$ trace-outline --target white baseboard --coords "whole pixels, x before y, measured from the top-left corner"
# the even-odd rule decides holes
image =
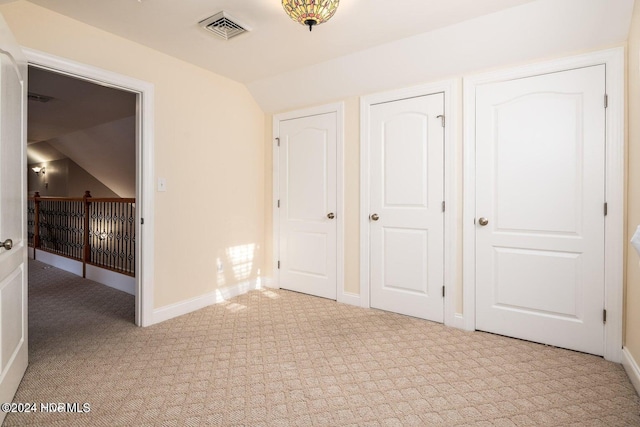
[[[99,283],[127,293],[135,296],[136,292],[136,281],[135,277],[130,276],[104,269],[91,265],[86,265],[86,278]]]
[[[276,280],[270,277],[263,277],[261,280],[263,287],[274,289],[280,289],[279,285],[276,281]]]
[[[463,315],[459,313],[455,313],[451,319],[445,319],[445,325],[451,327],[457,328],[458,329],[467,330],[466,324],[465,323],[465,319]]]
[[[82,269],[82,262],[64,257],[44,251],[36,250],[35,253],[35,259],[44,263],[79,276],[82,277],[83,274]]]
[[[217,303],[216,292],[212,292],[207,294],[162,307],[154,310],[153,313],[153,320],[150,324],[155,324],[190,313]]]
[[[125,275],[109,270],[104,269],[91,265],[87,264],[86,269],[86,279],[105,285],[132,295],[136,294],[136,281],[135,277]],[[57,255],[46,251],[35,250],[35,259],[39,261],[76,275],[81,277],[83,276],[82,267],[82,262]]]
[[[223,302],[229,299],[246,293],[252,290],[260,289],[265,279],[257,279],[255,280],[242,282],[228,287],[222,288],[206,294],[176,303],[155,309],[153,312],[153,319],[152,324],[158,323],[180,316],[193,312],[211,305]]]
[[[640,395],[640,368],[636,361],[626,347],[623,347],[622,354],[622,364],[638,394]]]
[[[237,296],[242,295],[252,290],[261,289],[261,283],[263,279],[259,278],[254,280],[242,282],[231,286],[222,288],[215,291],[216,299],[215,303],[223,302],[229,299]]]
[[[337,302],[355,306],[360,307],[361,305],[361,299],[359,294],[350,293],[346,292],[341,292],[343,293],[338,293],[337,298]]]

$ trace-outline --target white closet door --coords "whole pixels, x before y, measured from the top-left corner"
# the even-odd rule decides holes
[[[430,95],[378,104],[371,106],[369,135],[370,139],[370,302],[372,307],[435,321],[443,323],[444,309],[443,287],[444,267],[444,214],[442,209],[444,186],[444,129],[439,115],[443,115],[444,103],[444,94]]]
[[[477,329],[600,355],[604,352],[603,310],[604,306],[605,172],[605,66],[601,65],[480,86],[477,90],[476,109],[476,323]]]

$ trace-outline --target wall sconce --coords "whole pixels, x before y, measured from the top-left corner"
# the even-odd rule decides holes
[[[45,173],[45,168],[43,167],[39,167],[35,166],[37,167],[32,167],[32,169],[35,173],[36,175],[40,175],[40,172],[43,176]]]

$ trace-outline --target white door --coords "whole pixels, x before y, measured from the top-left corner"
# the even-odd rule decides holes
[[[26,267],[27,255],[25,222],[26,218],[26,191],[25,181],[26,159],[25,155],[26,145],[25,133],[27,64],[4,21],[0,16],[0,242],[5,244],[0,247],[0,402],[11,402],[27,366],[27,274]],[[0,411],[0,424],[6,414]]]
[[[337,198],[336,194],[337,116],[336,112],[282,121],[279,124],[279,190],[280,200],[279,219],[280,233],[279,244],[280,288],[291,290],[336,300],[337,288]]]
[[[604,351],[603,310],[604,306],[605,136],[605,66],[601,65],[480,86],[476,94],[476,328],[482,330],[599,355]]]
[[[444,309],[443,287],[444,283],[444,130],[441,119],[444,109],[444,95],[442,93],[372,105],[370,112],[370,303],[372,307],[443,323]]]

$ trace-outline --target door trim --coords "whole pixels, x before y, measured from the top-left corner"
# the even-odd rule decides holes
[[[625,173],[624,138],[624,48],[616,48],[524,66],[471,76],[464,79],[464,101],[463,216],[463,287],[464,329],[475,330],[475,299],[476,293],[475,278],[475,227],[474,223],[476,194],[475,181],[475,101],[476,87],[486,84],[591,66],[606,64],[606,91],[608,95],[608,107],[605,112],[606,116],[606,157],[605,188],[608,207],[608,214],[605,219],[605,307],[607,311],[607,321],[605,325],[604,359],[619,363],[622,357],[623,293],[624,211],[624,177]]]
[[[444,221],[444,284],[445,288],[444,307],[444,325],[464,328],[463,316],[457,312],[456,301],[461,298],[458,289],[458,242],[456,218],[459,210],[457,174],[458,140],[460,84],[460,79],[454,79],[364,96],[360,101],[360,295],[361,307],[370,308],[370,232],[369,221],[370,191],[370,140],[369,136],[370,114],[370,106],[377,104],[439,93],[444,93],[444,111],[446,122],[444,137],[444,195],[446,206]]]
[[[278,203],[280,197],[279,190],[279,160],[277,139],[279,138],[280,121],[295,119],[330,113],[336,113],[337,128],[336,143],[336,224],[336,255],[337,259],[336,270],[337,302],[352,304],[353,295],[345,291],[344,284],[344,162],[344,103],[340,102],[273,115],[272,151],[273,179],[272,195],[273,225],[273,257],[272,261],[273,281],[269,286],[275,288],[280,289],[280,272],[278,268],[279,253],[280,221]]]
[[[135,273],[136,281],[135,317],[137,326],[149,326],[157,322],[153,319],[154,263],[154,136],[154,84],[96,67],[28,48],[23,48],[29,64],[41,68],[80,79],[90,81],[135,93],[137,97],[136,156],[136,198],[141,208],[136,210],[136,219],[138,226],[138,245],[136,245],[136,259],[141,261],[136,263]],[[140,225],[144,217],[144,226]]]

